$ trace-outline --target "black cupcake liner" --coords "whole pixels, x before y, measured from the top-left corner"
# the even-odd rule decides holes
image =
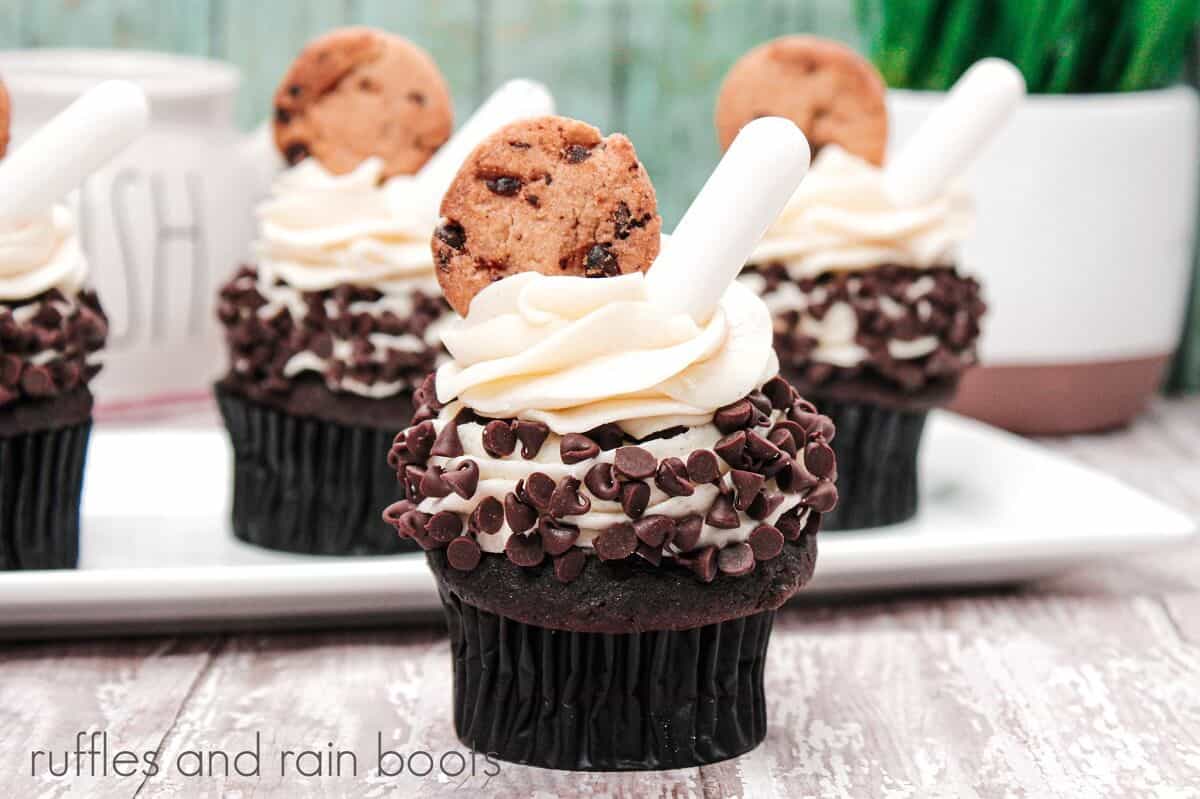
[[[0,438],[0,570],[63,569],[75,568],[78,562],[80,505],[84,466],[92,423],[88,420],[74,425],[19,434]]]
[[[837,460],[838,505],[822,517],[822,530],[829,531],[875,527],[899,523],[915,516],[918,506],[918,480],[917,455],[928,411],[892,409],[869,403],[835,400],[817,396],[813,399],[820,412],[832,418],[836,431],[832,444]]]
[[[420,550],[410,541],[402,540],[381,517],[382,510],[401,497],[396,477],[385,461],[395,433],[294,415],[251,401],[217,386],[218,403],[234,448],[234,488],[232,518],[234,533],[239,539],[266,548],[298,553],[330,555],[381,555]]]
[[[454,718],[457,735],[466,746],[506,761],[554,769],[601,771],[653,770],[694,767],[735,757],[754,748],[766,737],[767,717],[763,678],[774,610],[683,631],[652,631],[618,634],[572,632],[529,625],[473,607],[443,586],[441,593],[449,627],[454,674]]]

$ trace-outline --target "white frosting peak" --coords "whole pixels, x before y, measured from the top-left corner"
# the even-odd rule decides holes
[[[448,325],[442,339],[454,359],[437,371],[438,397],[445,403],[456,398],[483,415],[500,418],[516,417],[544,422],[556,433],[584,432],[605,423],[617,422],[634,438],[679,425],[691,427],[710,423],[716,409],[744,397],[778,372],[770,314],[760,299],[740,284],[730,286],[711,320],[701,327],[685,314],[666,314],[648,298],[642,273],[599,279],[526,273],[516,274],[487,287],[473,301],[468,318]]]
[[[381,184],[383,162],[372,156],[347,175],[334,175],[311,158],[284,172],[272,186],[272,197],[259,206],[260,236],[255,248],[259,263],[301,291],[327,290],[344,283],[384,288],[388,282],[433,277],[430,241],[436,222],[436,209],[427,208],[412,176],[397,176]]]
[[[0,301],[15,301],[28,299],[56,287],[69,297],[77,294],[87,278],[88,266],[80,244],[73,213],[64,205],[56,205],[36,215],[14,219],[0,220]]]
[[[897,207],[885,193],[882,170],[833,144],[822,149],[805,179],[753,253],[750,263],[782,262],[795,280],[832,270],[862,270],[886,264],[923,268],[953,264],[958,247],[971,231],[974,214],[971,198],[957,183],[930,202],[907,208]]]

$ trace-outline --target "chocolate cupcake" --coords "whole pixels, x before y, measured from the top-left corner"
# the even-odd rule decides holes
[[[976,362],[976,344],[985,307],[978,282],[958,268],[958,247],[971,230],[973,210],[969,196],[955,183],[922,203],[899,205],[889,194],[881,165],[888,138],[883,80],[869,63],[844,46],[806,36],[780,38],[750,52],[731,69],[718,99],[717,126],[723,141],[731,127],[744,123],[749,103],[760,113],[779,113],[796,121],[814,144],[817,153],[810,173],[750,257],[741,282],[764,299],[774,318],[774,338],[784,375],[833,419],[839,434],[833,445],[840,467],[838,508],[826,518],[826,529],[870,527],[904,521],[918,511],[917,454],[928,411],[949,402],[964,371]]]
[[[401,37],[365,28],[346,28],[320,37],[305,48],[282,81],[275,99],[275,140],[290,167],[276,181],[270,198],[258,208],[260,226],[253,265],[244,266],[221,290],[218,311],[230,349],[230,369],[215,389],[235,450],[233,525],[237,537],[264,547],[313,554],[382,554],[402,551],[407,545],[379,520],[377,509],[400,496],[392,473],[367,454],[388,448],[394,433],[412,420],[412,393],[443,355],[438,331],[451,314],[435,278],[429,243],[444,185],[438,186],[438,160],[470,148],[470,137],[482,138],[489,118],[481,110],[443,152],[438,151],[451,131],[451,104],[446,85],[430,57]]]
[[[0,570],[73,568],[77,564],[79,548],[79,510],[84,462],[92,423],[93,398],[88,385],[100,370],[99,353],[105,342],[108,325],[95,293],[87,288],[88,265],[80,244],[73,213],[63,204],[15,221],[0,221]]]
[[[689,767],[737,756],[759,744],[766,730],[763,670],[774,611],[811,577],[821,516],[836,504],[834,426],[779,376],[768,313],[760,299],[734,282],[704,323],[657,303],[644,274],[658,254],[660,225],[651,185],[628,140],[568,119],[548,118],[507,126],[481,145],[459,174],[442,207],[443,227],[458,230],[457,247],[434,241],[447,266],[438,273],[449,298],[470,306],[468,315],[443,333],[452,358],[417,391],[415,423],[396,436],[388,457],[405,495],[383,514],[402,536],[425,548],[448,616],[454,669],[454,724],[463,744],[511,761],[561,769],[620,770]],[[510,197],[475,189],[474,182],[499,168],[521,185]],[[477,272],[505,262],[513,273],[481,287]],[[507,202],[513,237],[488,227]],[[504,261],[513,241],[525,248],[522,260]],[[523,199],[530,190],[540,197],[536,209]]]

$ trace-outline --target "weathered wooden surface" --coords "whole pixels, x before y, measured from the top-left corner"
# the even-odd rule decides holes
[[[107,796],[441,796],[465,790],[495,796],[998,797],[1200,796],[1200,546],[1176,552],[1083,569],[1053,580],[1012,590],[799,605],[781,613],[772,642],[768,675],[771,717],[767,743],[739,760],[693,770],[644,774],[561,773],[504,765],[490,778],[481,760],[475,777],[385,777],[374,770],[379,734],[386,750],[466,753],[450,731],[448,645],[439,629],[425,628],[11,645],[0,651],[0,795],[26,797]],[[1129,431],[1049,442],[1051,447],[1119,476],[1192,513],[1200,513],[1200,400],[1161,401]],[[32,750],[72,748],[80,731],[108,731],[113,749],[154,750],[167,765],[189,750],[243,751],[261,734],[262,777],[187,778],[171,771],[150,778],[30,778]],[[326,750],[330,744],[358,755],[358,775],[320,777],[279,776],[281,751]]]

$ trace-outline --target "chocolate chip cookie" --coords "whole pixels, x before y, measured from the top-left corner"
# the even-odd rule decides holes
[[[882,165],[886,149],[888,128],[884,81],[873,65],[849,48],[836,42],[805,35],[780,37],[753,49],[736,62],[727,75],[720,90],[716,106],[715,123],[721,147],[727,148],[744,125],[760,116],[781,116],[792,120],[805,134],[815,155],[824,144],[834,143],[876,165]]]
[[[661,225],[654,188],[630,141],[620,133],[602,137],[596,127],[564,117],[545,117],[513,123],[492,134],[466,160],[440,205],[442,220],[431,241],[438,278],[449,303],[464,316],[474,296],[491,283],[518,272],[535,271],[549,275],[605,277],[647,270],[659,252]]]
[[[0,80],[0,157],[3,157],[6,151],[10,135],[10,120],[11,112],[10,99],[6,88],[2,80]]]
[[[452,102],[446,83],[430,55],[402,37],[361,26],[336,30],[309,43],[289,69],[274,98],[274,131],[277,147],[291,165],[313,156],[335,174],[346,174],[372,155],[384,159],[386,177],[415,173],[451,135],[453,120]]]

